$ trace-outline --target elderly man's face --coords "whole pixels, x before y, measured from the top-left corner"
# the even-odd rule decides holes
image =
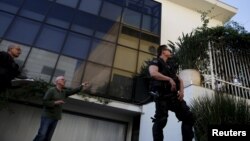
[[[57,86],[58,85],[65,86],[65,82],[66,82],[65,78],[62,78],[56,81]]]
[[[20,53],[21,55],[21,48],[18,46],[14,46],[16,47],[11,48],[10,52],[12,55],[12,56],[16,58],[19,57]]]

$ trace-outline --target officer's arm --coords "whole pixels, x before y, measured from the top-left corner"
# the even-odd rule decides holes
[[[159,70],[158,66],[154,65],[150,65],[149,68],[149,72],[151,77],[157,80],[166,81],[170,83],[171,85],[171,91],[175,91],[176,89],[176,84],[173,80],[173,79],[167,76],[162,74],[162,73],[159,72]]]
[[[157,80],[168,81],[172,84],[176,85],[175,84],[175,83],[172,78],[169,77],[164,75],[159,72],[158,66],[154,65],[150,65],[149,68],[149,72],[151,77]]]
[[[180,90],[178,92],[178,98],[181,102],[183,100],[184,96],[184,87],[183,80],[179,77],[178,77],[180,84]]]
[[[81,91],[83,87],[83,85],[81,85],[78,87],[70,90],[66,90],[65,93],[66,97],[68,97],[77,93]]]
[[[180,84],[180,91],[184,93],[184,85],[183,80],[179,77],[178,77]]]

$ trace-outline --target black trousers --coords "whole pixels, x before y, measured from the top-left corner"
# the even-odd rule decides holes
[[[168,117],[168,111],[170,110],[174,112],[179,121],[182,121],[181,129],[182,133],[182,137],[183,141],[192,141],[194,134],[192,129],[194,124],[195,119],[193,114],[192,113],[184,100],[183,101],[179,101],[177,98],[176,94],[172,94],[172,95],[165,96],[163,97],[159,97],[155,99],[155,103],[156,109],[155,114],[153,120],[154,124],[153,125],[152,132],[153,130],[153,137],[154,141],[163,141],[164,136],[163,133],[163,128],[166,126]]]

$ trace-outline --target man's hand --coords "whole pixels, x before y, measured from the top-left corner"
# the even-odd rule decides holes
[[[61,105],[65,103],[63,100],[57,100],[53,102],[55,103],[53,104],[57,105]]]
[[[89,82],[84,82],[80,85],[82,85],[84,89],[86,89],[90,86]]]
[[[184,97],[184,92],[182,91],[178,91],[177,97],[178,95],[178,100],[182,101]]]
[[[84,87],[88,87],[89,86],[89,82],[83,82],[82,85]]]
[[[169,82],[171,85],[171,91],[176,91],[176,84],[171,77],[170,79],[169,77]]]

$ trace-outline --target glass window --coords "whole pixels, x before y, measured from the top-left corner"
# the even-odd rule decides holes
[[[150,32],[155,33],[153,34],[159,35],[160,23],[158,18],[155,18],[151,16],[145,15],[143,15],[143,18],[142,29],[147,31]]]
[[[151,15],[155,17],[158,17],[159,19],[161,12],[161,4],[158,2],[156,2],[152,0],[144,0],[144,10],[145,8],[144,13]]]
[[[7,38],[12,40],[27,44],[32,44],[38,32],[40,25],[39,23],[32,21],[21,18],[16,18],[16,21],[15,19],[14,23],[7,34]]]
[[[113,3],[117,5],[119,5],[123,7],[127,6],[126,5],[126,1],[128,0],[104,0],[112,3]]]
[[[52,75],[53,69],[55,68],[55,64],[58,57],[58,54],[53,53],[46,51],[34,48],[33,47],[31,53],[27,61],[23,70],[27,75],[28,76],[35,79],[41,79],[46,81],[49,82]],[[45,73],[46,72],[48,73]]]
[[[51,3],[52,2],[50,2],[46,0],[26,0],[21,11],[20,10],[20,15],[24,16],[37,20],[42,21],[44,18],[48,10]]]
[[[90,89],[90,93],[99,94],[104,94],[106,93],[109,80],[111,68],[100,65],[95,64],[88,62],[90,63],[87,63],[84,76],[84,81],[86,81],[90,82],[91,86]]]
[[[154,57],[156,57],[151,54],[146,53],[142,52],[139,52],[138,62],[137,73],[139,73],[141,69],[142,65],[146,65],[145,62],[146,61],[150,60]]]
[[[66,6],[60,5],[55,5],[50,11],[48,15],[47,22],[51,24],[65,28],[68,28],[70,23],[72,20],[74,13],[74,9]]]
[[[56,69],[54,76],[52,80],[55,80],[55,77],[60,76],[58,75],[64,75],[66,80],[66,86],[69,87],[78,87],[80,85],[82,76],[83,75],[83,71],[85,64],[85,62],[80,60],[69,57],[64,56],[60,56]],[[60,71],[57,70],[61,70],[61,74]],[[63,71],[63,74],[62,73]]]
[[[156,54],[156,50],[158,49],[156,49],[159,45],[160,41],[160,37],[158,36],[151,35],[146,33],[141,33],[140,48],[140,50],[153,54]]]
[[[3,37],[4,34],[11,22],[13,18],[13,16],[9,14],[1,12],[0,13],[0,19],[1,23],[0,30],[0,37]]]
[[[138,28],[140,27],[141,15],[141,13],[128,9],[125,9],[123,15],[123,23],[124,23],[131,26]]]
[[[83,36],[78,34],[70,33],[68,37],[65,45],[62,52],[65,55],[69,55],[69,56],[78,58],[85,59],[87,56],[90,46],[90,38]]]
[[[44,27],[41,33],[40,34],[38,39],[36,43],[36,46],[40,48],[46,49],[51,51],[60,52],[61,47],[65,37],[66,31],[53,27],[49,26],[44,26]]]
[[[143,4],[144,0],[127,0],[127,4],[126,5],[128,8],[139,12],[142,13],[146,10],[143,9]]]
[[[107,42],[99,40],[95,40],[92,45],[91,52],[90,51],[89,57],[88,59],[94,62],[100,63],[106,65],[111,66],[113,62],[114,55],[115,49],[115,44],[114,44]]]
[[[93,35],[94,29],[95,31],[95,26],[97,22],[97,16],[83,12],[78,12],[75,18],[74,19],[72,26],[72,30],[76,31],[77,32],[89,35]]]
[[[97,29],[95,30],[97,30],[95,36],[101,39],[110,41],[115,42],[116,42],[119,26],[119,23],[109,20],[103,18],[99,18],[101,19],[97,22],[99,23],[101,23],[97,25]]]
[[[0,9],[6,11],[13,13],[16,13],[19,8],[19,6],[20,8],[23,0],[0,0]]]
[[[122,7],[118,6],[108,2],[104,2],[103,5],[101,12],[101,14],[100,15],[105,18],[119,22],[120,20],[121,15]]]
[[[67,6],[75,8],[78,2],[78,0],[56,0],[56,2]]]
[[[139,43],[139,38],[140,32],[134,28],[123,25],[122,25],[120,32],[119,38],[118,41],[119,44],[123,45],[136,49],[138,49]]]
[[[86,12],[96,15],[98,15],[102,0],[82,0],[80,4],[79,9]]]
[[[115,67],[125,70],[133,72],[137,71],[136,70],[137,55],[137,51],[132,49],[127,48],[119,46],[118,45],[115,56],[114,67]]]
[[[132,84],[133,86],[132,75],[134,74],[127,72],[114,69],[112,73],[112,76],[110,84],[109,92],[108,94],[112,96],[124,99],[130,100],[132,95]]]

